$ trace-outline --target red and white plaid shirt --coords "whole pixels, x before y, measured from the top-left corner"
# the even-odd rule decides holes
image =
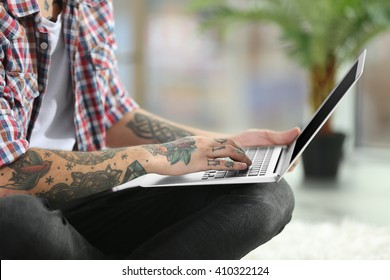
[[[130,98],[122,85],[119,78],[114,50],[116,43],[113,29],[114,25],[111,0],[66,0],[62,14],[64,42],[69,55],[75,107],[75,124],[78,149],[82,151],[98,150],[105,147],[106,129],[115,123],[126,113],[137,107],[136,103]],[[0,136],[0,166],[11,163],[28,150],[28,141],[35,123],[46,88],[50,61],[50,45],[48,37],[48,32],[42,23],[38,5],[36,0],[0,0]]]

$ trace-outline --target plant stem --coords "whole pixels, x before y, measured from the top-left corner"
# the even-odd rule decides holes
[[[315,65],[311,67],[310,74],[310,103],[312,111],[315,112],[321,105],[335,85],[336,67],[337,63],[334,55],[329,53],[326,65]],[[332,133],[331,117],[324,125],[320,132],[322,134],[328,134]]]

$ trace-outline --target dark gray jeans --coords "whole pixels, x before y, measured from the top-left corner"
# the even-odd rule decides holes
[[[182,259],[239,259],[258,246],[268,241],[280,232],[290,220],[294,206],[293,192],[284,180],[279,183],[223,186],[217,187],[145,188],[136,188],[100,197],[79,205],[69,206],[61,210],[52,209],[47,202],[31,196],[17,195],[0,199],[0,259]]]

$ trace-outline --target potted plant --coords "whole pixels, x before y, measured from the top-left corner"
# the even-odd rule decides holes
[[[255,1],[251,0],[232,1],[226,0],[194,0],[191,7],[197,11],[201,11],[204,19],[203,25],[207,28],[225,28],[232,23],[271,23],[276,25],[280,28],[282,35],[281,39],[286,47],[288,54],[299,62],[308,72],[310,88],[309,95],[309,100],[312,111],[316,111],[335,85],[338,67],[351,58],[355,58],[370,39],[387,30],[390,26],[390,0],[259,0]],[[310,177],[318,177],[331,178],[336,176],[342,152],[342,148],[345,134],[334,131],[330,118],[303,154],[305,174]]]

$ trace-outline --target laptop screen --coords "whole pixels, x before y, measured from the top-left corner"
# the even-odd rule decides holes
[[[357,77],[357,73],[358,65],[359,61],[357,61],[346,76],[344,78],[337,86],[319,110],[299,136],[296,141],[295,147],[290,162],[294,161],[296,157],[305,146],[311,138],[318,130],[331,113],[337,104],[344,95],[353,84]]]

